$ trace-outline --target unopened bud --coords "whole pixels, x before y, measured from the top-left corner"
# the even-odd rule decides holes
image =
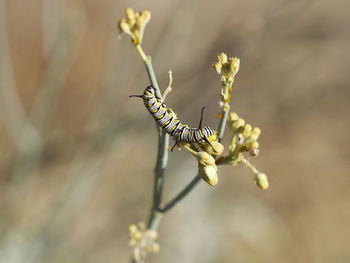
[[[135,232],[130,234],[130,236],[136,240],[136,241],[141,240],[142,236],[142,233],[139,231],[135,231]]]
[[[230,63],[231,71],[233,74],[234,75],[238,72],[240,64],[240,62],[239,58],[230,58],[230,62],[229,60]]]
[[[136,225],[133,224],[128,227],[129,233],[130,234],[134,233],[138,230]]]
[[[245,123],[244,119],[240,118],[239,119],[232,123],[233,128],[237,129],[244,126],[245,124]]]
[[[215,164],[215,160],[209,153],[202,151],[200,152],[198,152],[195,156],[199,163],[199,164],[204,166],[213,165]]]
[[[125,34],[132,35],[132,32],[131,32],[129,24],[124,20],[126,19],[122,19],[119,23],[118,25],[119,27],[120,32],[127,33]]]
[[[209,166],[204,166],[200,165],[198,171],[198,175],[205,181],[210,185],[213,186],[217,184],[218,183],[217,168],[215,165]]]
[[[142,21],[144,24],[148,23],[151,17],[151,12],[148,10],[144,10],[141,12],[141,16],[140,17]]]
[[[221,64],[223,64],[227,62],[227,55],[225,53],[221,53],[218,55],[218,59]]]
[[[209,144],[207,143],[204,144],[204,150],[208,153],[214,155],[219,155],[224,151],[224,147],[221,143],[214,141]]]
[[[213,67],[218,74],[222,73],[221,72],[221,70],[222,66],[220,62],[217,62],[213,64]]]
[[[260,144],[256,141],[251,141],[253,142],[248,143],[247,148],[250,150],[258,149],[259,145]]]
[[[239,119],[239,115],[238,117],[237,113],[233,112],[230,112],[228,118],[229,121],[231,122],[235,121]]]
[[[252,130],[252,128],[250,124],[246,124],[244,127],[243,131],[242,133],[244,137],[248,137],[250,134]]]
[[[255,178],[255,182],[259,188],[263,189],[261,190],[266,190],[269,186],[268,180],[266,175],[263,173],[257,173]]]
[[[130,21],[134,21],[136,16],[135,17],[135,13],[133,9],[131,8],[127,8],[125,11],[125,15],[128,20]]]

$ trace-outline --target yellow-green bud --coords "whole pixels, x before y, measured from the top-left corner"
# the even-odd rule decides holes
[[[250,150],[258,149],[259,145],[260,144],[256,141],[253,141],[247,144],[247,148]]]
[[[200,152],[198,152],[195,156],[199,163],[199,164],[204,166],[213,165],[215,164],[215,160],[209,153],[202,151]]]
[[[249,150],[251,156],[257,156],[259,153],[259,148],[258,150],[259,144],[257,141],[251,141],[253,142],[249,142],[247,145],[247,149]]]
[[[266,190],[269,186],[268,180],[266,175],[263,173],[257,173],[255,178],[255,182],[259,188],[263,189],[261,190]]]
[[[142,236],[142,232],[138,231],[134,231],[136,232],[130,234],[130,236],[136,240],[136,241],[141,240]]]
[[[210,145],[207,143],[204,144],[204,147],[203,147],[206,152],[213,155],[219,155],[224,151],[224,147],[221,143],[214,141],[210,143],[212,144]]]
[[[227,62],[227,55],[225,53],[221,53],[218,55],[218,59],[221,64],[223,64]]]
[[[249,138],[249,140],[256,140],[258,139],[260,134],[261,134],[261,130],[257,127],[254,127],[251,132]]]
[[[250,134],[252,130],[252,128],[250,124],[246,124],[244,127],[243,131],[242,133],[244,137],[248,137]]]
[[[239,119],[239,115],[238,117],[237,113],[233,112],[230,112],[228,118],[229,121],[231,122],[235,121]]]
[[[244,126],[245,124],[245,120],[241,118],[239,118],[239,119],[234,122],[233,121],[232,127],[233,125],[233,128],[237,129]]]
[[[200,165],[198,171],[198,175],[205,181],[210,185],[213,186],[217,184],[218,182],[217,169],[216,165],[208,166],[204,166]]]
[[[213,66],[216,72],[219,74],[221,73],[221,70],[222,66],[220,62],[217,62],[213,64]]]
[[[148,23],[151,17],[151,12],[148,10],[143,10],[141,13],[141,17],[140,15],[141,20],[144,24]]]
[[[240,62],[239,58],[230,58],[230,62],[229,60],[230,63],[231,71],[233,74],[234,75],[238,72],[240,64]]]
[[[131,8],[127,8],[125,11],[125,15],[128,20],[130,21],[134,21],[136,16],[135,17],[135,13],[133,9]]]
[[[132,224],[133,225],[130,225],[128,229],[130,234],[135,233],[138,229],[136,225]]]
[[[132,35],[132,32],[131,32],[129,24],[127,23],[125,19],[122,19],[118,24],[120,32],[121,32],[125,33],[129,35]]]

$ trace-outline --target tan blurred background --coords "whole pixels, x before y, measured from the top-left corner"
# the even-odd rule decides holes
[[[128,94],[140,94],[148,83],[144,67],[127,36],[118,37],[116,26],[127,6],[137,10],[150,9],[152,18],[146,29],[143,47],[152,56],[158,79],[163,88],[167,83],[167,72],[171,67],[174,76],[173,91],[166,100],[178,113],[182,121],[193,126],[197,125],[201,106],[206,106],[205,124],[217,127],[219,80],[211,65],[220,51],[241,58],[241,68],[236,79],[232,109],[252,124],[262,128],[260,156],[251,161],[269,176],[271,188],[265,192],[260,190],[252,183],[253,175],[244,167],[220,167],[219,185],[212,188],[202,182],[192,194],[165,216],[160,229],[160,253],[149,257],[149,262],[221,263],[232,262],[325,262],[350,263],[350,218],[349,135],[350,3],[344,0],[295,1],[277,0],[225,1],[195,0],[191,1],[49,0],[42,1],[0,0],[0,263],[128,262],[129,256],[127,225],[147,219],[150,206],[157,138],[154,124],[140,100],[128,100]],[[170,156],[165,199],[171,198],[195,175],[196,163],[187,153],[174,151]]]

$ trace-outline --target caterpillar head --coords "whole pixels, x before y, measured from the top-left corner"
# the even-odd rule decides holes
[[[153,98],[155,95],[155,90],[153,86],[151,85],[152,86],[148,86],[145,90],[143,96],[144,100],[145,99]]]

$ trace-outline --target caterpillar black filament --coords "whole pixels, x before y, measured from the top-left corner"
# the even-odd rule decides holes
[[[169,135],[175,138],[176,142],[187,142],[191,144],[201,142],[206,142],[211,145],[208,138],[215,133],[211,127],[201,127],[203,112],[204,108],[202,108],[202,112],[199,127],[197,128],[191,128],[187,125],[182,124],[175,114],[171,109],[167,108],[165,104],[155,97],[155,91],[153,86],[148,86],[144,91],[143,95],[132,95],[129,97],[138,97],[143,98],[146,107],[152,116],[158,123],[162,129],[166,131]]]

